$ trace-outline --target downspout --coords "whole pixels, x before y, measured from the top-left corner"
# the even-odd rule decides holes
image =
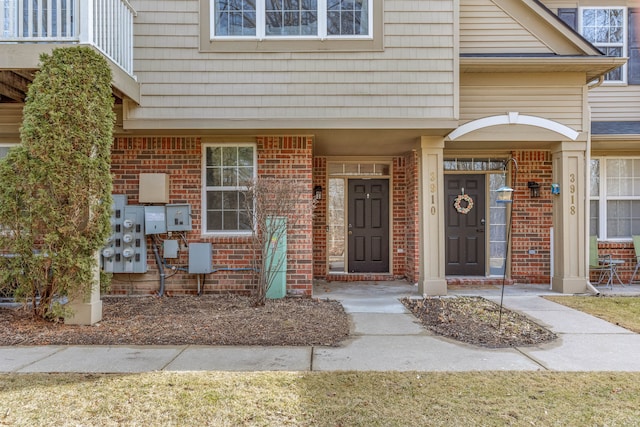
[[[590,170],[591,164],[591,130],[589,130],[586,143],[585,164],[585,186],[591,182]],[[585,241],[587,236],[589,236],[590,218],[590,185],[585,192],[585,217],[587,220],[584,225],[584,229]],[[589,250],[585,250],[585,264],[587,267],[587,273],[586,290],[591,293],[597,296],[600,296],[600,291],[594,287],[590,281],[589,262]],[[597,83],[586,87],[590,90],[601,85],[604,80],[604,76],[600,76]],[[591,111],[590,106],[588,106],[589,118],[589,123],[591,123]]]
[[[605,80],[605,79],[604,75],[602,75],[598,77],[597,81],[595,80],[593,80],[587,83],[587,89],[590,90],[598,87],[602,85]],[[595,82],[595,83],[592,82],[596,81]]]

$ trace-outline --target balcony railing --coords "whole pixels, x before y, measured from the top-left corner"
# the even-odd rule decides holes
[[[0,0],[0,43],[64,43],[93,45],[129,74],[133,76],[133,22],[136,12],[127,0]]]

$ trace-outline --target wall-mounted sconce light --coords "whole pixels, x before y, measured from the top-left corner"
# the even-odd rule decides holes
[[[321,200],[322,198],[322,186],[318,185],[314,187],[314,198],[317,200]]]
[[[528,181],[527,185],[530,190],[530,194],[531,198],[539,198],[540,196],[540,184],[536,182],[532,181]]]

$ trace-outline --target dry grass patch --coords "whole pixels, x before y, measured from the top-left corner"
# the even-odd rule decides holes
[[[640,297],[616,296],[545,296],[546,299],[589,314],[597,317],[630,330],[636,333],[640,333]]]
[[[640,373],[557,373],[532,372],[436,373],[420,372],[370,373],[274,372],[252,373],[222,372],[150,373],[131,375],[42,374],[0,375],[0,425],[59,426],[96,425],[104,426],[143,425],[287,426],[405,426],[409,425],[452,426],[482,425],[487,426],[518,425],[597,425],[618,426],[637,425],[640,415],[637,397],[640,393]]]

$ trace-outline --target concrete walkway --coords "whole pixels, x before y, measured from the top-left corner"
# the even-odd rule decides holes
[[[526,315],[560,335],[556,341],[541,346],[500,349],[487,349],[436,336],[423,328],[397,299],[406,296],[418,297],[417,287],[403,282],[380,282],[367,284],[330,283],[316,285],[315,297],[340,300],[352,320],[352,336],[339,347],[246,347],[204,346],[26,346],[0,347],[0,372],[72,372],[95,373],[132,373],[163,370],[168,371],[339,371],[348,370],[371,371],[458,371],[503,370],[526,371],[540,370],[561,371],[640,371],[640,335],[596,318],[543,299],[539,295],[552,293],[544,286],[509,286],[505,288],[504,307]],[[478,295],[499,302],[501,291],[500,286],[487,289],[450,290],[449,295]],[[605,293],[632,293],[640,295],[640,286],[601,290]]]

